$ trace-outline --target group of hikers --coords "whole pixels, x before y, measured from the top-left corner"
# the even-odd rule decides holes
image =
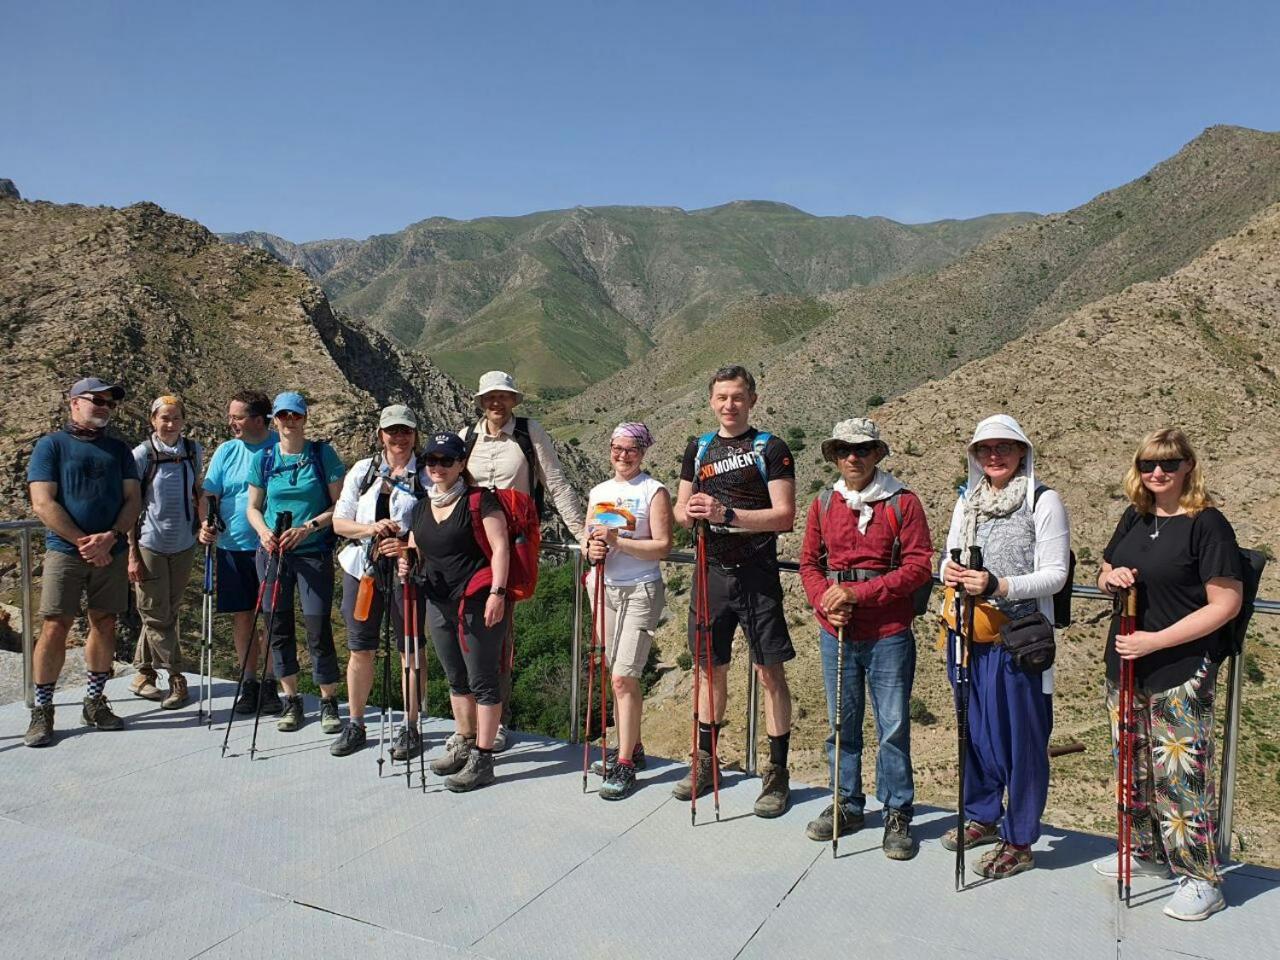
[[[795,464],[787,442],[750,424],[758,398],[753,375],[741,366],[725,366],[711,377],[707,395],[718,429],[688,440],[675,497],[644,468],[653,437],[645,423],[621,422],[608,441],[612,476],[589,491],[584,512],[543,426],[514,412],[523,397],[509,373],[486,372],[475,395],[480,418],[456,432],[424,430],[410,408],[394,403],[379,415],[376,449],[348,470],[328,443],[307,438],[308,405],[299,393],[238,392],[227,408],[231,439],[219,445],[205,470],[203,449],[185,437],[183,400],[161,395],[151,405],[152,434],[133,450],[104,432],[125,389],[92,377],[71,387],[69,422],[36,442],[28,473],[33,510],[48,529],[28,747],[54,742],[53,694],[69,628],[88,595],[84,723],[102,731],[122,728],[103,691],[112,672],[113,630],[133,582],[143,623],[131,692],[173,710],[189,702],[176,618],[198,545],[216,549],[216,610],[231,614],[242,680],[233,711],[277,715],[279,731],[297,731],[307,719],[298,689],[295,606],[300,605],[323,731],[336,735],[329,752],[346,757],[367,745],[365,717],[385,613],[417,687],[392,745],[393,760],[418,757],[424,655],[404,643],[423,624],[447,677],[455,729],[430,767],[459,793],[494,782],[494,757],[511,743],[512,580],[521,561],[510,534],[512,490],[540,504],[544,491],[598,573],[588,594],[613,692],[617,742],[593,767],[606,800],[629,796],[644,765],[640,681],[666,601],[661,562],[673,548],[675,523],[695,531],[700,566],[687,623],[695,677],[690,768],[672,794],[689,802],[719,789],[718,732],[724,722],[732,641],[740,626],[764,695],[768,752],[754,814],[778,818],[790,805],[788,757],[793,705],[784,664],[794,658],[776,542],[796,521]],[[1234,532],[1207,492],[1203,468],[1183,432],[1165,428],[1143,437],[1124,473],[1127,509],[1104,551],[1096,584],[1116,597],[1136,592],[1136,622],[1114,617],[1105,643],[1106,695],[1115,745],[1132,751],[1123,815],[1133,842],[1094,866],[1108,878],[1175,873],[1179,883],[1164,912],[1181,920],[1201,920],[1224,906],[1215,830],[1213,705],[1216,680],[1242,600],[1244,573]],[[1071,588],[1069,519],[1060,495],[1037,480],[1033,443],[1011,415],[982,419],[965,447],[969,476],[956,501],[937,574],[944,587],[942,645],[963,731],[962,822],[941,838],[950,851],[992,845],[976,864],[980,875],[999,880],[1030,869],[1048,793],[1056,596]],[[805,828],[809,838],[830,843],[865,826],[862,768],[864,704],[869,694],[879,743],[874,772],[887,858],[914,857],[911,699],[917,652],[912,620],[926,609],[935,570],[933,542],[921,500],[881,465],[892,451],[870,418],[837,422],[820,449],[840,475],[809,504],[799,567],[817,627],[828,709],[832,803]],[[338,704],[339,668],[330,618],[337,537],[348,655],[346,722]],[[254,625],[265,616],[270,658]]]

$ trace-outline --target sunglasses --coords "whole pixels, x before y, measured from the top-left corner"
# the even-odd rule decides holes
[[[110,398],[102,398],[90,395],[85,395],[79,398],[85,400],[95,407],[110,409],[115,409],[117,406],[117,401]]]
[[[1011,455],[1020,450],[1019,444],[1006,441],[993,444],[978,444],[973,447],[974,452],[977,457],[988,456],[992,454],[1003,457]]]
[[[302,420],[306,418],[305,415],[292,411],[284,410],[276,414],[276,418],[282,420]]]
[[[1185,458],[1169,458],[1165,459],[1138,459],[1137,464],[1140,473],[1145,474],[1153,473],[1158,465],[1165,474],[1172,474],[1177,472],[1185,461]]]
[[[424,462],[427,467],[438,467],[449,468],[453,466],[457,463],[457,458],[444,456],[424,456]]]
[[[852,455],[861,459],[869,456],[878,449],[878,442],[864,442],[856,444],[839,443],[834,445],[833,450],[836,459],[842,459]]]
[[[414,433],[415,429],[402,425],[393,425],[382,430],[389,435],[398,436],[405,436]]]
[[[620,456],[635,456],[641,453],[640,449],[636,447],[622,446],[611,443],[610,450],[612,454]]]

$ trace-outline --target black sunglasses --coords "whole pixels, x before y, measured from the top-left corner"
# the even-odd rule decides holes
[[[1178,471],[1184,462],[1186,458],[1169,458],[1165,459],[1139,459],[1137,463],[1140,473],[1147,474],[1153,473],[1158,465],[1165,474],[1172,474]]]
[[[448,468],[454,466],[457,461],[455,457],[445,457],[428,455],[424,457],[424,462],[427,467],[441,467]]]
[[[862,459],[869,456],[878,449],[879,444],[875,442],[863,442],[856,444],[837,443],[833,447],[834,456],[839,460],[852,454]]]
[[[86,400],[96,407],[111,409],[117,408],[117,401],[110,398],[102,398],[91,395],[82,395],[81,399]]]

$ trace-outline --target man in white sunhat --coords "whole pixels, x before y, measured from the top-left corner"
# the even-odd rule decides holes
[[[545,495],[549,493],[557,512],[577,541],[584,535],[584,513],[581,496],[573,489],[565,476],[551,439],[540,423],[530,418],[515,416],[514,411],[523,398],[512,375],[502,371],[489,371],[481,377],[475,397],[481,416],[479,420],[458,431],[465,444],[468,469],[478,486],[494,489],[515,489],[532,497],[542,514]],[[508,727],[511,717],[511,645],[515,638],[509,634],[499,679],[503,708],[502,722],[495,740],[494,752],[502,752],[508,745]]]

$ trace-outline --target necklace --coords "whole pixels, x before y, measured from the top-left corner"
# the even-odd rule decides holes
[[[1154,523],[1155,528],[1153,533],[1149,534],[1150,539],[1154,540],[1158,539],[1160,532],[1160,524],[1161,518],[1153,513]],[[1163,518],[1166,522],[1177,514]]]

